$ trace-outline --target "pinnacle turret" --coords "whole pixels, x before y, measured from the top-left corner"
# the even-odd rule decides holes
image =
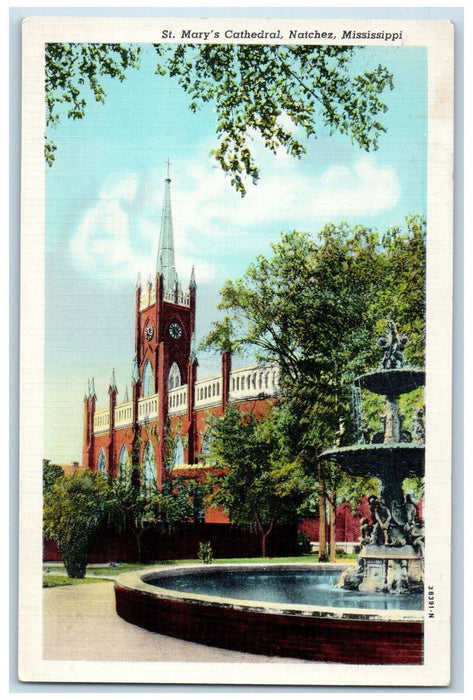
[[[191,275],[189,285],[189,289],[196,289],[195,270],[194,266],[192,266]]]
[[[115,371],[113,368],[110,380],[109,388],[109,392],[116,391],[118,391],[115,378]]]
[[[191,340],[190,355],[189,359],[191,363],[195,362],[197,358],[197,347],[195,333],[192,333]]]
[[[133,362],[132,380],[132,384],[136,384],[139,380],[139,374],[138,361],[136,355],[135,356]]]

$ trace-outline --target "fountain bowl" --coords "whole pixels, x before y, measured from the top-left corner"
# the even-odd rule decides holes
[[[228,593],[210,594],[174,589],[171,579],[175,577],[196,576],[205,580],[211,570],[230,577],[234,572],[246,574],[275,572],[286,573],[336,571],[339,575],[346,569],[345,565],[321,564],[215,564],[209,565],[177,565],[125,573],[117,577],[115,584],[116,611],[125,621],[155,632],[202,644],[257,654],[350,664],[400,664],[419,665],[423,663],[423,610],[370,608],[344,607],[273,602],[228,597]]]

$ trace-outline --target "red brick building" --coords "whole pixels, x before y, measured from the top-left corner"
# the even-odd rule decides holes
[[[122,404],[117,402],[118,391],[113,370],[110,381],[108,407],[98,410],[93,378],[89,383],[84,403],[83,466],[116,477],[131,464],[132,454],[142,468],[142,478],[146,484],[155,479],[160,488],[171,470],[184,476],[201,477],[206,469],[203,457],[206,451],[207,422],[209,414],[223,415],[228,402],[232,402],[242,411],[262,415],[278,392],[278,370],[274,365],[254,365],[232,370],[230,353],[223,353],[221,360],[221,372],[216,376],[199,378],[195,347],[195,320],[197,289],[193,269],[187,288],[183,289],[178,279],[175,266],[170,187],[171,180],[167,178],[165,182],[164,198],[155,276],[143,285],[138,277],[135,292],[135,324],[134,353],[131,397],[126,390]],[[223,513],[206,511],[205,522],[227,522]]]

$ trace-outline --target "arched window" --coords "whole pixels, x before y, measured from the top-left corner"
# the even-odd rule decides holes
[[[155,454],[153,446],[151,441],[147,441],[143,455],[143,485],[145,489],[152,486],[156,479],[156,467]]]
[[[174,362],[171,367],[169,372],[168,379],[168,387],[170,390],[181,386],[181,374],[178,366],[176,362]]]
[[[184,464],[184,447],[181,436],[178,435],[176,438],[173,455],[173,466],[175,466]]]
[[[212,452],[212,444],[214,437],[211,431],[207,429],[207,432],[203,435],[202,442],[201,452],[204,462],[208,463],[208,459]]]
[[[121,449],[119,454],[118,465],[118,476],[123,477],[127,476],[129,471],[130,465],[130,461],[129,454],[127,449],[124,444]]]
[[[152,367],[150,361],[146,360],[144,367],[143,374],[143,396],[147,396],[154,393]]]
[[[106,463],[106,459],[105,452],[103,448],[101,448],[98,456],[97,465],[97,471],[105,475],[107,474]]]

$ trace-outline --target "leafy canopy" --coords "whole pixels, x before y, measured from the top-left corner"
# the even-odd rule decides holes
[[[363,47],[331,46],[303,46],[216,44],[154,44],[158,59],[156,73],[176,79],[190,99],[189,107],[194,113],[206,103],[214,104],[218,145],[212,152],[222,169],[231,176],[231,183],[242,196],[246,193],[244,177],[256,183],[259,177],[259,171],[251,151],[251,144],[256,135],[274,154],[280,147],[299,159],[307,150],[294,130],[300,129],[306,138],[316,138],[324,130],[344,134],[366,151],[377,150],[379,135],[386,130],[378,117],[388,109],[380,97],[387,87],[393,89],[393,79],[387,68],[380,65],[359,75],[353,75],[352,60]],[[104,102],[106,94],[100,79],[107,76],[123,81],[129,68],[140,68],[141,46],[116,44],[51,44],[46,44],[46,90],[47,126],[58,125],[60,113],[59,105],[68,105],[68,118],[79,119],[85,115],[86,97],[90,94],[96,101]],[[50,166],[54,159],[55,144],[46,140],[46,160]]]
[[[313,466],[314,457],[333,443],[338,433],[341,444],[351,441],[351,388],[354,377],[377,366],[381,358],[375,341],[384,332],[387,319],[393,318],[410,339],[405,353],[408,363],[423,365],[425,314],[425,223],[416,216],[408,220],[404,228],[393,228],[385,236],[367,227],[328,224],[315,237],[295,231],[283,234],[279,242],[273,245],[273,257],[260,256],[241,279],[226,282],[221,292],[220,306],[228,315],[227,326],[234,329],[233,346],[251,347],[262,361],[276,361],[280,368],[281,400],[287,404],[287,438],[296,453]]]
[[[309,489],[309,484],[298,463],[287,459],[284,436],[280,428],[278,408],[258,420],[251,414],[243,414],[230,403],[223,418],[211,417],[209,421],[212,437],[211,444],[210,465],[223,469],[223,475],[217,478],[218,487],[210,498],[212,504],[224,507],[232,523],[258,530],[264,539],[277,521],[293,521],[297,519],[297,511]]]

